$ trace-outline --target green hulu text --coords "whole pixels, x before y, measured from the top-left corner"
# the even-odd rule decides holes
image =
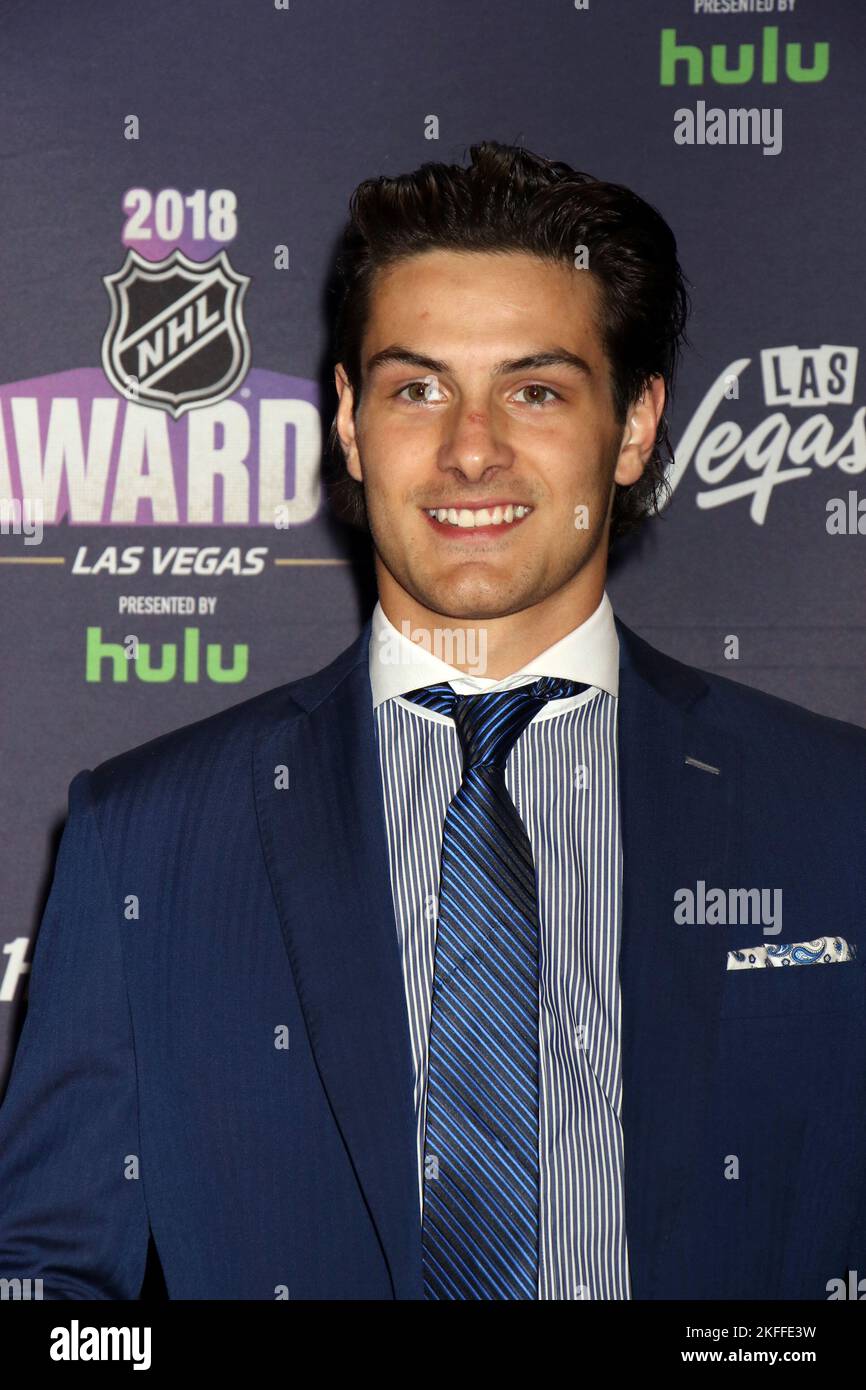
[[[157,644],[140,641],[133,636],[125,637],[122,643],[103,640],[101,627],[95,626],[86,629],[86,682],[101,683],[105,668],[108,672],[106,679],[116,682],[128,682],[131,670],[139,681],[147,683],[166,683],[179,679],[186,683],[195,683],[202,679],[201,671],[203,663],[205,679],[218,683],[239,683],[247,677],[249,666],[249,648],[247,644],[234,644],[231,665],[223,665],[222,644],[207,642],[202,653],[200,631],[194,627],[184,628],[182,643],[164,642]]]
[[[724,85],[742,85],[757,77],[766,85],[777,84],[780,74],[780,52],[778,26],[765,26],[762,31],[760,50],[760,72],[756,68],[758,44],[751,42],[737,45],[739,52],[735,67],[728,64],[728,44],[711,44],[709,48],[709,81]],[[705,83],[705,60],[703,50],[696,44],[678,43],[676,28],[661,29],[660,66],[660,85],[676,86],[684,67],[686,85],[701,86]],[[811,66],[803,64],[802,44],[788,40],[784,45],[784,75],[793,83],[814,83],[823,81],[829,73],[830,44],[824,41],[814,42]]]

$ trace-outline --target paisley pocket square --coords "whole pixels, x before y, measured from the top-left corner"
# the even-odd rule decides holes
[[[843,938],[833,937],[791,944],[761,945],[728,951],[726,970],[843,962],[854,960],[857,947]]]

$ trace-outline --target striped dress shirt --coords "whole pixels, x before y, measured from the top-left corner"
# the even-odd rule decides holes
[[[465,674],[394,627],[377,603],[370,638],[370,673],[384,801],[392,893],[401,954],[414,1072],[419,1198],[423,1217],[423,1169],[428,1045],[443,827],[446,810],[461,782],[462,754],[453,720],[401,698],[405,692],[446,679],[460,695],[524,685],[544,674],[582,681],[590,688],[569,699],[553,701],[538,713],[518,739],[506,763],[506,785],[528,833],[536,865],[541,935],[539,958],[539,1299],[629,1299],[630,1291],[625,1225],[621,1112],[621,1005],[618,973],[622,871],[617,770],[618,638],[606,592],[594,614],[565,637],[503,681]]]

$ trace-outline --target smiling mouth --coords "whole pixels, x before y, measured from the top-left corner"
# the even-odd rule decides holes
[[[438,530],[463,534],[481,532],[487,535],[505,531],[524,521],[534,509],[523,504],[507,504],[490,507],[474,508],[424,508],[425,515]]]

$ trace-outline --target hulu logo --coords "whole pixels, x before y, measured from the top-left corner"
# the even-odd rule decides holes
[[[675,28],[664,28],[661,32],[660,65],[660,82],[662,86],[676,86],[679,64],[686,64],[687,86],[702,86],[705,81],[705,57],[699,45],[678,44]],[[710,44],[710,81],[722,85],[743,85],[756,76],[757,45],[753,43],[738,44],[739,55],[736,67],[728,66],[728,44]],[[829,42],[814,42],[812,66],[803,65],[801,43],[788,41],[784,46],[784,72],[788,80],[797,83],[814,83],[823,81],[829,73]],[[777,26],[763,27],[760,57],[760,81],[768,86],[779,82],[779,31]]]
[[[127,638],[126,645],[103,641],[101,627],[88,627],[86,635],[86,682],[101,683],[103,664],[107,659],[110,664],[110,679],[116,682],[127,682],[131,666],[138,680],[147,683],[165,683],[175,680],[179,673],[184,683],[199,682],[201,662],[199,628],[184,628],[181,663],[179,668],[178,642],[162,643],[161,657],[156,661],[151,644]],[[235,643],[231,667],[222,666],[222,646],[218,643],[207,643],[204,655],[206,678],[217,683],[239,683],[248,675],[249,646]]]

